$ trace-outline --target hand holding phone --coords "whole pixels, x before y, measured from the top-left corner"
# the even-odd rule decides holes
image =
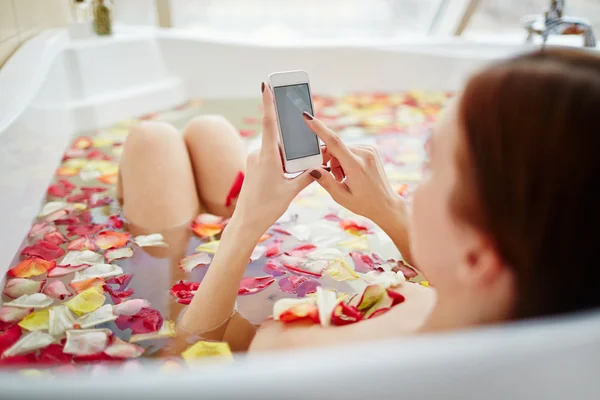
[[[305,71],[275,72],[268,77],[274,96],[283,162],[284,171],[288,173],[296,173],[321,166],[323,162],[323,157],[318,137],[308,127],[302,114],[305,112],[314,115],[308,75]]]

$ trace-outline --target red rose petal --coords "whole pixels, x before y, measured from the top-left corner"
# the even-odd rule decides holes
[[[233,200],[238,197],[240,192],[241,192],[242,186],[244,179],[244,173],[240,171],[238,173],[234,182],[230,189],[225,201],[225,205],[226,207],[230,207],[232,203],[232,199]]]
[[[48,261],[37,257],[33,257],[23,261],[16,266],[12,268],[8,271],[8,275],[13,277],[24,278],[41,275],[51,270],[56,267],[56,261]]]
[[[108,205],[112,202],[112,198],[108,197],[104,197],[104,198],[98,200],[92,201],[91,199],[88,203],[88,208],[93,208],[102,207]]]
[[[66,201],[70,203],[76,203],[85,202],[89,200],[89,196],[87,194],[83,193],[77,193],[79,194],[72,195],[66,198]]]
[[[181,280],[170,288],[170,293],[177,298],[178,303],[185,304],[189,304],[193,297],[195,292],[201,284],[198,282],[190,282]]]
[[[36,362],[35,353],[30,353],[25,355],[20,355],[2,358],[0,358],[0,366],[5,367],[10,367],[12,370],[19,366],[24,366]]]
[[[285,253],[286,255],[294,257],[302,257],[306,256],[306,254],[310,253],[316,250],[317,248],[318,247],[312,244],[303,244]]]
[[[368,231],[368,227],[359,224],[355,221],[349,220],[343,220],[338,224],[345,230],[354,233],[363,233]]]
[[[96,159],[104,160],[109,162],[112,158],[108,155],[99,150],[95,149],[92,149],[87,155],[87,159],[93,160]]]
[[[392,268],[392,271],[395,272],[401,271],[407,280],[415,277],[418,276],[418,272],[404,263],[403,261],[396,261],[397,265]]]
[[[319,312],[318,307],[314,304],[299,304],[294,306],[293,306],[283,312],[279,315],[279,319],[281,322],[288,323],[307,320],[316,323],[320,323]]]
[[[39,239],[48,234],[54,232],[58,230],[55,226],[50,224],[46,222],[40,222],[32,225],[32,227],[28,233],[28,237],[33,240]]]
[[[387,289],[388,296],[392,298],[392,306],[394,306],[401,303],[405,301],[405,297],[401,294],[393,290],[389,289]]]
[[[34,245],[30,246],[24,248],[21,253],[21,257],[38,257],[48,261],[54,260],[64,255],[66,253],[63,249],[52,243],[42,240]]]
[[[289,276],[283,278],[279,280],[278,285],[282,291],[287,293],[296,294],[299,286],[303,283],[310,280],[306,277],[294,276]]]
[[[272,276],[265,276],[263,277],[244,277],[240,283],[240,287],[238,291],[238,295],[248,295],[255,294],[260,292],[276,281]]]
[[[107,284],[114,284],[119,285],[119,290],[126,288],[129,284],[133,276],[133,275],[129,274],[126,274],[111,278],[106,281]]]
[[[63,351],[63,345],[57,344],[51,344],[45,348],[40,350],[39,354],[36,361],[42,364],[55,365],[72,363],[73,356],[69,354],[65,354]]]
[[[353,260],[356,272],[365,273],[369,273],[367,272],[381,270],[381,268],[377,267],[374,262],[369,255],[359,252],[349,252],[350,256]]]
[[[86,225],[72,225],[67,227],[67,232],[69,236],[86,236],[95,234],[103,229],[103,225],[88,224]]]
[[[22,330],[19,326],[15,324],[7,329],[0,333],[0,355],[9,348],[19,340],[22,334]]]
[[[112,226],[116,229],[122,229],[124,225],[123,221],[122,220],[119,216],[115,215],[113,215],[109,217],[109,221]]]
[[[69,225],[67,226],[79,224],[80,222],[79,218],[78,218],[75,216],[69,216],[71,217],[62,218],[54,221],[55,225],[59,226],[64,225]]]
[[[118,290],[116,290],[105,284],[104,283],[103,288],[104,290],[109,293],[112,299],[114,304],[120,304],[122,300],[127,298],[133,295],[134,294],[134,290],[133,289],[129,289],[124,291]]]
[[[281,253],[281,247],[282,241],[278,239],[276,239],[268,245],[266,252],[266,257],[272,257],[276,256]]]
[[[95,244],[93,239],[88,236],[83,236],[73,240],[66,246],[68,250],[88,250],[95,251],[99,249]]]
[[[346,325],[358,322],[362,319],[362,314],[354,307],[347,304],[341,301],[334,309],[332,313],[331,320],[331,324],[338,326]]]
[[[66,218],[69,213],[69,211],[65,209],[61,209],[53,212],[45,216],[44,220],[47,222],[53,222]]]
[[[63,282],[59,280],[55,280],[43,289],[42,293],[46,294],[46,295],[56,299],[63,300],[66,298],[73,296],[73,294],[71,293]]]
[[[272,228],[274,232],[285,235],[289,236],[293,235],[290,232],[282,228],[278,227],[274,227]]]
[[[65,236],[60,232],[58,231],[54,231],[56,232],[50,232],[45,235],[43,240],[49,243],[51,243],[57,245],[63,244],[67,242],[67,240]]]
[[[150,308],[143,308],[136,314],[132,316],[121,315],[114,321],[121,331],[130,328],[133,334],[139,334],[155,332],[162,326],[163,320],[162,316],[157,310]]]
[[[263,268],[263,271],[268,274],[274,277],[276,277],[281,276],[286,274],[286,271],[282,268],[280,263],[274,260],[270,260]]]
[[[314,277],[318,277],[318,278],[322,277],[322,272],[316,272],[304,269],[303,268],[299,266],[295,266],[287,264],[284,263],[283,266],[290,271],[295,273],[302,274]]]

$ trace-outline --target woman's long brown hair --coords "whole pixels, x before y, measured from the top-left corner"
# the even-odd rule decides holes
[[[572,49],[547,49],[501,62],[486,69],[470,80],[461,99],[460,116],[465,138],[458,155],[459,167],[464,178],[455,194],[455,205],[460,217],[488,233],[505,263],[513,269],[517,282],[514,317],[519,318],[555,314],[600,306],[600,291],[597,287],[600,277],[598,234],[600,227],[600,74],[600,57],[590,52]]]

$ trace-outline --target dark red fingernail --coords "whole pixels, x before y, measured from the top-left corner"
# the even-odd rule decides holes
[[[331,168],[329,167],[324,167],[323,169],[329,172],[331,172]]]
[[[308,120],[312,120],[315,118],[312,115],[305,111],[302,114],[304,115],[302,116]]]
[[[314,179],[318,179],[322,176],[320,172],[316,170],[314,170],[310,172],[310,174]]]
[[[265,93],[264,92],[265,88],[265,83],[263,82],[261,82],[261,92]]]

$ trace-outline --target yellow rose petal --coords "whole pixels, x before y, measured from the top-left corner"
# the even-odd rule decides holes
[[[196,251],[203,252],[211,254],[215,254],[218,248],[220,240],[215,240],[217,241],[212,241],[207,243],[203,243],[199,245],[196,249]]]
[[[94,311],[104,305],[106,298],[96,287],[90,287],[73,298],[65,303],[68,308],[79,315],[80,315]]]
[[[325,271],[330,277],[337,281],[343,281],[354,280],[359,279],[360,276],[353,270],[345,260],[339,260],[331,263],[329,267]]]
[[[429,281],[422,281],[420,282],[419,283],[419,284],[425,287],[430,287],[430,285]]]
[[[20,327],[30,331],[47,330],[49,327],[49,309],[47,308],[32,313],[28,315],[22,320],[18,324]]]
[[[200,359],[216,357],[224,359],[229,361],[233,361],[233,355],[227,342],[215,342],[199,341],[194,344],[181,353],[182,356],[187,363]]]
[[[365,251],[369,250],[370,248],[369,244],[368,239],[365,234],[357,237],[344,242],[340,242],[339,245],[340,246],[350,250]]]

